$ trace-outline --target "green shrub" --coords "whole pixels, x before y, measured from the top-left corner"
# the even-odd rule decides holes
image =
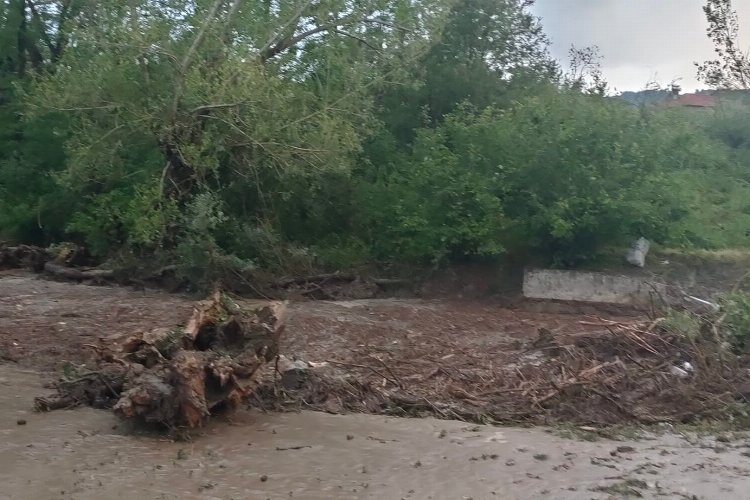
[[[662,329],[668,332],[681,335],[691,339],[696,339],[700,333],[702,323],[700,317],[689,311],[683,311],[670,308],[666,313],[660,325]]]
[[[355,237],[341,237],[334,235],[323,240],[312,248],[317,262],[325,268],[338,270],[345,269],[352,269],[368,267],[373,263],[373,258],[370,251],[369,245]]]
[[[504,220],[502,207],[499,199],[492,192],[492,181],[464,162],[448,145],[449,138],[445,130],[421,130],[415,143],[412,154],[397,165],[384,178],[369,182],[361,182],[356,194],[361,227],[368,228],[363,237],[372,247],[373,254],[381,260],[439,264],[451,259],[477,255],[499,255],[503,249],[500,243]]]
[[[518,101],[510,110],[488,109],[479,112],[466,105],[451,115],[437,128],[420,130],[411,151],[395,159],[373,179],[363,176],[356,194],[360,216],[370,231],[362,238],[371,243],[376,257],[396,256],[410,261],[439,263],[459,257],[497,255],[506,251],[520,255],[537,254],[559,265],[574,265],[595,256],[602,246],[624,244],[641,235],[657,241],[669,241],[669,229],[688,213],[683,189],[678,189],[680,176],[696,168],[708,168],[719,163],[713,143],[674,117],[675,129],[664,129],[666,117],[646,116],[629,106],[608,99],[549,89],[539,95]],[[692,144],[685,153],[677,150],[686,143]]]
[[[750,338],[750,294],[742,292],[737,292],[725,295],[722,299],[722,310],[725,315],[724,320],[720,326],[722,334],[734,349],[739,352],[743,352],[747,349]]]

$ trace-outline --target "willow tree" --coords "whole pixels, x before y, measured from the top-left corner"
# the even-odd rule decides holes
[[[100,2],[99,8],[78,12],[57,72],[41,78],[27,99],[35,113],[65,112],[73,122],[66,168],[56,179],[88,201],[70,228],[84,234],[95,251],[105,254],[124,244],[140,252],[174,248],[186,239],[203,238],[202,253],[213,247],[214,231],[230,215],[235,218],[265,217],[266,200],[279,190],[276,180],[291,173],[314,176],[331,169],[347,169],[370,127],[372,91],[401,78],[401,69],[425,50],[447,4],[438,0],[296,0],[132,0],[128,2]]]

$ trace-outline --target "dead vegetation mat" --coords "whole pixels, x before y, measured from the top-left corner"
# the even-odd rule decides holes
[[[54,395],[37,399],[36,408],[42,411],[84,405],[112,409],[123,418],[175,428],[200,426],[211,415],[224,408],[233,408],[246,401],[262,409],[285,410],[311,409],[335,413],[358,412],[405,416],[432,416],[478,422],[550,424],[568,422],[590,425],[667,422],[686,423],[709,419],[724,420],[745,417],[750,391],[750,358],[730,351],[716,332],[720,317],[701,317],[701,333],[690,337],[665,327],[663,319],[580,321],[580,332],[539,330],[536,338],[514,338],[482,344],[459,322],[412,334],[402,332],[400,345],[392,336],[399,331],[378,331],[382,324],[364,320],[349,325],[350,337],[300,342],[279,359],[279,340],[284,327],[284,305],[276,301],[248,312],[225,295],[217,292],[209,300],[198,303],[185,327],[140,332],[119,346],[91,345],[92,362],[74,369],[56,384]],[[52,256],[33,247],[0,247],[0,265],[9,266],[27,265],[34,268],[75,264],[81,255],[74,249]],[[352,283],[351,276],[323,275],[314,278],[290,279],[278,285],[284,288],[316,289],[330,283]],[[378,330],[359,335],[356,331],[368,328]]]
[[[699,337],[690,338],[663,328],[661,320],[622,322],[600,320],[601,331],[559,336],[540,328],[538,338],[513,342],[497,352],[468,348],[457,341],[443,346],[452,352],[437,358],[418,356],[389,357],[385,350],[362,344],[358,348],[336,353],[336,358],[317,363],[294,362],[294,368],[280,371],[271,383],[268,373],[265,384],[255,393],[254,403],[266,409],[283,410],[311,409],[335,413],[358,412],[406,416],[431,416],[481,423],[518,423],[551,424],[566,422],[590,425],[669,422],[686,423],[710,419],[725,420],[744,416],[750,389],[748,381],[749,358],[731,353],[713,333],[710,320]],[[297,376],[278,379],[291,371]]]
[[[449,338],[421,337],[419,343],[405,350],[388,349],[394,340],[385,338],[381,344],[365,343],[309,352],[327,352],[327,359],[303,360],[279,354],[279,340],[285,325],[285,303],[275,302],[247,311],[219,292],[197,304],[185,327],[157,329],[131,336],[116,349],[90,345],[95,361],[58,381],[55,395],[36,399],[36,410],[44,411],[83,405],[113,409],[118,416],[137,422],[158,424],[169,429],[198,427],[219,410],[236,408],[243,403],[266,410],[291,411],[306,409],[336,413],[354,412],[413,417],[431,416],[477,423],[502,423],[607,425],[628,423],[689,422],[746,418],[750,358],[730,352],[715,332],[714,323],[705,317],[702,332],[693,338],[668,330],[662,320],[579,321],[584,332],[557,334],[541,327],[536,338],[512,339],[491,349],[475,345],[458,335]]]

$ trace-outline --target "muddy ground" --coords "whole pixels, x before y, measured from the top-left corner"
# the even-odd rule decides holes
[[[291,301],[288,305],[288,327],[281,341],[281,352],[287,357],[321,366],[301,392],[267,394],[259,402],[264,409],[311,409],[338,413],[349,411],[406,416],[434,416],[478,422],[522,422],[547,423],[570,418],[585,424],[619,423],[625,416],[606,399],[597,405],[579,403],[587,394],[575,394],[576,403],[569,408],[554,405],[551,412],[535,401],[557,399],[548,394],[558,384],[567,385],[566,378],[612,364],[592,356],[557,367],[554,346],[537,342],[542,333],[572,352],[580,335],[599,332],[608,326],[638,320],[638,315],[628,308],[582,306],[503,299],[367,299],[343,301]],[[171,295],[158,291],[51,281],[21,272],[6,272],[0,286],[15,292],[0,300],[0,312],[7,323],[0,326],[0,357],[26,367],[59,373],[78,373],[64,364],[78,365],[92,359],[97,349],[117,349],[123,338],[158,327],[172,327],[188,319],[195,297]]]
[[[59,371],[65,362],[81,363],[91,355],[84,346],[88,344],[113,343],[130,334],[157,326],[173,326],[189,317],[192,306],[191,299],[154,291],[136,291],[130,288],[77,285],[71,282],[50,281],[23,271],[1,271],[0,276],[0,362],[13,362],[22,367],[46,371]]]
[[[364,299],[349,301],[306,301],[289,303],[288,329],[283,338],[283,352],[288,356],[318,362],[347,357],[346,353],[359,352],[363,356],[382,354],[430,360],[433,356],[460,355],[470,356],[469,350],[480,349],[485,360],[502,355],[505,347],[517,341],[534,338],[541,327],[561,335],[601,330],[598,320],[604,317],[611,321],[633,320],[638,314],[626,308],[544,304],[539,302],[511,303],[506,299],[465,300],[459,299]],[[196,297],[116,286],[93,286],[44,279],[41,275],[15,270],[0,272],[0,360],[43,371],[57,371],[66,362],[80,363],[88,359],[87,345],[113,345],[131,334],[157,327],[170,327],[185,321],[189,317]]]
[[[2,498],[430,498],[615,498],[626,496],[652,498],[740,498],[750,484],[750,439],[740,434],[710,438],[690,438],[670,432],[633,443],[601,439],[593,442],[564,439],[542,429],[498,428],[448,420],[387,418],[382,416],[242,411],[229,421],[219,418],[189,444],[131,433],[106,412],[85,408],[37,415],[30,410],[34,396],[46,393],[42,384],[58,374],[66,362],[82,363],[88,357],[86,345],[108,345],[135,331],[175,325],[189,316],[193,298],[117,287],[101,287],[47,281],[23,272],[5,272],[0,277],[0,485]],[[602,322],[633,321],[632,312],[479,301],[396,299],[342,302],[292,302],[283,351],[291,356],[332,365],[384,386],[401,384],[452,392],[460,400],[465,386],[475,390],[494,364],[506,364],[544,329],[561,338],[600,329]],[[445,360],[468,368],[465,372],[431,373]]]

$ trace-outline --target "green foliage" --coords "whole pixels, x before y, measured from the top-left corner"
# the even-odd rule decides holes
[[[227,216],[223,211],[223,203],[214,193],[204,192],[196,195],[185,208],[183,217],[178,220],[178,225],[181,229],[177,246],[174,251],[174,256],[178,263],[178,275],[191,281],[201,288],[208,288],[218,281],[231,279],[232,274],[243,273],[253,268],[252,262],[246,261],[232,254],[228,254],[220,248],[216,241],[216,233],[227,220]]]
[[[684,311],[671,308],[667,310],[662,322],[660,323],[660,327],[664,330],[671,333],[682,335],[690,339],[697,339],[701,328],[701,319],[694,314],[688,311]]]
[[[463,162],[461,157],[446,144],[450,139],[448,131],[424,129],[420,133],[410,155],[406,156],[381,179],[366,183],[362,182],[357,196],[361,219],[360,225],[369,229],[365,236],[371,245],[373,255],[380,259],[404,260],[410,262],[440,264],[450,257],[483,256],[498,255],[503,250],[499,242],[503,224],[503,214],[499,199],[493,195],[491,183],[482,176],[482,172]]]
[[[750,294],[739,291],[734,291],[722,296],[719,301],[721,309],[717,315],[701,315],[688,311],[672,309],[667,310],[664,317],[660,320],[659,327],[666,332],[682,335],[693,341],[697,341],[702,333],[717,335],[725,348],[731,348],[735,353],[740,354],[746,353],[750,343]]]
[[[713,142],[687,126],[681,126],[675,117],[646,116],[618,101],[552,89],[521,100],[508,109],[489,108],[479,111],[463,106],[436,128],[421,129],[410,153],[401,156],[374,180],[362,183],[360,200],[367,226],[375,228],[372,243],[376,256],[395,255],[405,259],[441,262],[450,257],[470,255],[496,255],[505,250],[523,255],[533,253],[549,257],[559,265],[574,265],[594,256],[602,246],[627,242],[642,234],[658,241],[669,241],[669,229],[685,215],[683,192],[677,188],[680,176],[701,169],[714,172],[724,164]],[[663,128],[668,119],[674,128]]]
[[[664,151],[672,156],[674,164],[679,167],[681,174],[673,179],[673,189],[679,192],[683,203],[674,209],[683,212],[683,216],[669,228],[668,243],[673,246],[688,248],[705,248],[712,249],[746,247],[750,242],[748,231],[750,225],[750,177],[745,166],[750,158],[750,144],[746,145],[743,136],[749,132],[745,124],[750,117],[748,110],[736,96],[730,95],[719,96],[723,103],[714,113],[695,113],[677,110],[657,116],[664,135],[668,133],[673,137],[674,147],[669,151]]]
[[[747,244],[750,210],[748,115],[745,106],[731,106],[711,116],[635,109],[607,97],[594,48],[576,51],[574,74],[563,76],[547,52],[548,41],[527,0],[449,0],[241,1],[229,0],[138,2],[46,2],[31,10],[18,0],[0,1],[0,238],[43,243],[72,239],[86,244],[97,257],[146,261],[151,268],[175,264],[179,275],[201,286],[258,270],[281,274],[308,273],[319,267],[339,269],[374,265],[442,265],[461,260],[494,259],[508,254],[568,266],[593,258],[600,250],[642,235],[668,245],[715,248]]]
[[[726,96],[727,101],[725,105],[719,107],[714,115],[705,118],[706,129],[711,135],[724,143],[733,150],[746,150],[750,149],[750,103],[747,96],[743,99],[736,97]]]
[[[321,265],[327,268],[336,269],[353,269],[370,267],[375,260],[370,245],[354,236],[346,237],[331,236],[312,247],[316,261]]]
[[[722,310],[724,315],[724,320],[721,325],[721,332],[727,339],[733,349],[739,352],[745,352],[748,346],[750,339],[750,294],[742,292],[736,292],[727,295],[722,298]]]
[[[379,116],[399,144],[408,145],[415,138],[417,129],[425,124],[434,125],[463,102],[468,100],[479,109],[488,106],[507,106],[516,98],[532,91],[538,86],[547,84],[557,77],[557,65],[547,53],[548,41],[537,18],[528,9],[529,2],[522,0],[457,0],[451,3],[444,28],[434,39],[433,44],[418,63],[409,68],[412,74],[412,84],[391,87],[379,96]]]

